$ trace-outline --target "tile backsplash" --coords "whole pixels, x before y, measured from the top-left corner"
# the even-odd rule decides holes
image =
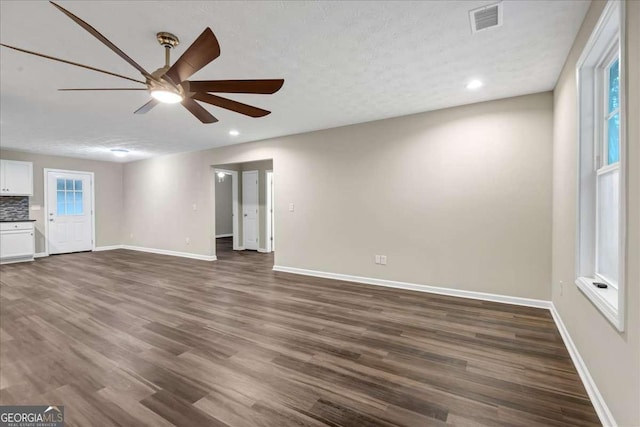
[[[29,219],[29,196],[2,196],[0,199],[0,220],[16,220]]]

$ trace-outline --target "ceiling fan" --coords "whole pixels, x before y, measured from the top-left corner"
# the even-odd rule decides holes
[[[212,93],[233,93],[272,94],[278,91],[284,83],[284,79],[238,80],[215,80],[193,81],[186,80],[220,55],[220,47],[215,36],[210,28],[206,28],[173,65],[170,64],[170,50],[179,44],[178,38],[171,33],[161,32],[157,34],[157,40],[165,49],[165,65],[151,73],[148,72],[89,24],[56,3],[49,2],[99,40],[141,73],[145,81],[135,79],[108,71],[8,45],[0,44],[7,48],[114,76],[145,85],[145,88],[86,88],[58,89],[62,91],[134,91],[148,90],[153,98],[133,113],[143,114],[149,111],[159,103],[180,103],[190,112],[203,123],[213,123],[219,121],[196,101],[203,102],[255,118],[269,115],[269,111],[212,94]]]

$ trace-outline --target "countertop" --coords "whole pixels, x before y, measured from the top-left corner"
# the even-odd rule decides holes
[[[34,222],[37,220],[33,219],[23,219],[19,220],[15,219],[9,219],[7,220],[0,220],[1,223],[5,223],[20,222]]]

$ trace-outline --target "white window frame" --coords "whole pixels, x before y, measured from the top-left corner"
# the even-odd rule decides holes
[[[624,58],[624,1],[609,0],[577,63],[576,70],[577,80],[579,153],[578,158],[578,184],[576,266],[576,285],[603,315],[620,331],[624,331],[626,235],[626,178],[627,174],[625,93],[626,81]],[[598,201],[598,184],[602,176],[619,170],[618,284],[598,274]],[[619,162],[608,164],[608,139],[607,118],[620,113]],[[615,59],[619,59],[619,107],[613,112],[608,114],[608,72]],[[606,283],[609,288],[601,289],[593,285],[594,281]]]

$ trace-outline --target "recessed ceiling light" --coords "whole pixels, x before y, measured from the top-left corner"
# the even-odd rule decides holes
[[[478,89],[478,88],[482,87],[483,83],[479,80],[472,80],[467,84],[466,88],[472,90]]]
[[[237,136],[239,135],[239,131],[235,130],[230,130],[229,133],[229,135],[233,136]]]
[[[111,149],[110,151],[117,157],[125,157],[129,152],[128,150],[124,149]]]

